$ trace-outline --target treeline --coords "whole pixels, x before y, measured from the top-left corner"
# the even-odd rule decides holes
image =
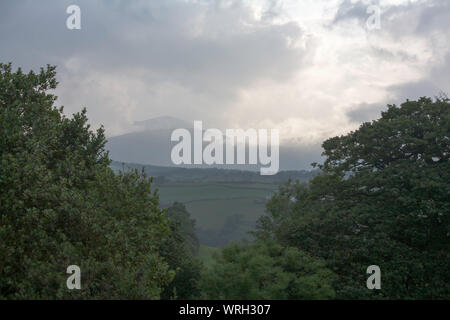
[[[317,169],[309,171],[305,170],[281,171],[274,175],[270,176],[260,175],[259,171],[250,171],[214,168],[195,168],[167,167],[130,163],[126,163],[111,161],[111,168],[116,172],[123,172],[132,171],[136,169],[140,171],[143,170],[148,175],[153,177],[156,185],[163,185],[168,183],[191,182],[226,183],[258,183],[281,184],[290,179],[305,182],[317,175],[321,171]]]
[[[0,65],[0,299],[343,299],[424,299],[449,299],[450,295],[448,267],[450,262],[449,183],[449,160],[450,102],[445,98],[408,101],[399,107],[391,105],[379,120],[363,124],[359,129],[344,136],[329,139],[323,143],[325,163],[317,166],[321,173],[307,184],[288,181],[267,204],[268,215],[260,218],[253,241],[231,244],[216,254],[211,265],[205,266],[197,259],[199,243],[195,235],[195,223],[182,204],[176,203],[165,211],[159,208],[158,195],[146,173],[133,170],[115,173],[110,167],[103,128],[93,132],[88,126],[85,110],[69,119],[54,105],[56,97],[48,92],[56,88],[55,67],[48,66],[37,73],[13,72],[10,64]],[[82,290],[68,290],[66,269],[70,264],[81,267]],[[368,290],[366,268],[371,265],[380,266],[382,281],[381,290]]]

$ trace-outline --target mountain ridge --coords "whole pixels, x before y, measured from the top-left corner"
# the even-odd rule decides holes
[[[192,124],[180,119],[168,116],[164,116],[141,121],[137,121],[133,131],[120,135],[109,137],[106,146],[111,158],[119,162],[134,163],[150,163],[157,166],[175,167],[171,159],[171,152],[173,147],[177,142],[171,142],[171,135],[174,129],[183,128],[192,132],[193,122]],[[281,143],[279,151],[280,160],[279,165],[279,170],[312,170],[311,163],[321,161],[321,147],[318,145],[304,145],[293,143]],[[256,171],[260,171],[261,165],[234,165],[226,164],[224,165],[214,165],[214,167],[219,168]],[[195,167],[208,168],[212,167],[207,165],[183,165],[183,167],[188,167],[193,168]]]

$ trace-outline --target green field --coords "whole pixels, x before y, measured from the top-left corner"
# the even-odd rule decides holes
[[[201,245],[216,247],[222,247],[232,241],[238,241],[244,238],[252,239],[248,232],[254,230],[258,218],[265,214],[266,201],[277,191],[279,186],[289,180],[298,181],[305,183],[314,176],[318,174],[318,171],[281,171],[272,176],[265,176],[256,171],[248,171],[212,168],[196,168],[168,167],[130,163],[124,163],[113,161],[110,167],[117,173],[124,171],[143,171],[149,176],[153,178],[153,187],[159,190],[160,200],[160,207],[165,208],[169,207],[176,201],[184,204],[192,217],[196,222],[196,233]]]
[[[270,196],[277,190],[278,186],[274,184],[263,184],[251,183],[247,184],[237,183],[233,184],[221,183],[210,183],[194,182],[192,183],[171,183],[158,186],[160,197],[160,202],[162,207],[167,207],[176,201],[184,203],[191,215],[196,221],[197,228],[201,230],[206,230],[210,232],[219,232],[224,226],[229,218],[235,216],[239,216],[239,222],[233,235],[230,234],[229,240],[240,240],[238,238],[245,236],[246,232],[253,228],[257,219],[265,213],[265,203]]]
[[[281,171],[271,176],[262,175],[257,171],[249,171],[213,168],[191,168],[158,166],[133,163],[124,163],[113,161],[110,166],[117,173],[124,171],[144,171],[148,176],[153,178],[153,187],[159,190],[160,200],[160,207],[165,208],[169,207],[176,201],[184,204],[192,217],[196,222],[196,233],[201,245],[216,247],[222,247],[232,241],[238,241],[244,238],[252,239],[248,232],[254,230],[258,218],[265,214],[266,201],[278,190],[278,186],[283,184],[290,179],[294,181],[306,182],[318,173],[318,171]]]

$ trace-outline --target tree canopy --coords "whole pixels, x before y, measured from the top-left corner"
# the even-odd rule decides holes
[[[244,243],[238,243],[232,244],[223,249],[221,253],[215,256],[213,265],[205,273],[201,279],[204,297],[211,299],[241,299],[245,300],[284,299],[327,299],[334,298],[335,294],[332,284],[334,277],[333,273],[325,267],[324,262],[292,247],[284,247],[274,241],[259,241],[252,244]]]
[[[170,234],[169,224],[162,210],[158,209],[158,197],[151,189],[151,180],[144,175],[136,172],[115,175],[109,167],[108,154],[104,151],[105,140],[103,127],[94,133],[87,124],[86,109],[69,119],[63,115],[63,109],[53,106],[57,98],[48,91],[56,88],[55,67],[48,66],[37,74],[32,71],[25,75],[20,68],[14,73],[10,64],[0,64],[0,284],[0,298],[16,299],[57,298],[158,298],[163,286],[171,281],[174,274],[161,255],[161,241]],[[70,265],[77,265],[81,268],[82,289],[70,291],[66,286],[66,268]]]
[[[274,238],[284,245],[295,247],[325,259],[326,263],[339,277],[336,286],[338,298],[442,298],[450,296],[448,268],[450,264],[449,181],[449,156],[450,104],[448,99],[421,98],[417,101],[407,101],[400,106],[390,105],[378,120],[362,124],[359,129],[346,135],[329,139],[323,143],[325,163],[318,166],[323,172],[311,180],[309,186],[288,182],[267,205],[269,215],[260,219],[257,237],[262,239]],[[377,264],[381,268],[383,285],[382,290],[369,291],[366,287],[366,267]]]

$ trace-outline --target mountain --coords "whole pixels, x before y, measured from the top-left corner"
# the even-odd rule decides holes
[[[179,128],[184,128],[189,129],[193,127],[192,123],[176,118],[168,116],[159,117],[141,121],[134,121],[135,128],[136,126],[138,130],[149,131],[158,131],[173,130]]]
[[[111,159],[123,162],[142,163],[163,166],[172,166],[170,155],[171,153],[171,143],[170,139],[172,130],[166,130],[145,130],[126,134],[109,138],[105,148],[109,151]]]
[[[132,132],[125,134],[108,138],[106,148],[109,152],[112,159],[120,162],[149,164],[157,166],[173,167],[174,165],[171,160],[171,154],[172,148],[178,142],[171,142],[171,135],[174,130],[180,128],[188,129],[193,137],[192,133],[193,123],[172,117],[165,116],[161,117],[135,122]],[[291,141],[283,143],[280,147],[280,170],[312,170],[310,163],[320,161],[321,148],[319,145],[305,146]],[[257,165],[217,165],[213,166],[203,165],[185,165],[180,167],[201,168],[209,168],[214,167],[218,168],[257,171],[260,167]],[[203,129],[208,129],[205,125]]]

